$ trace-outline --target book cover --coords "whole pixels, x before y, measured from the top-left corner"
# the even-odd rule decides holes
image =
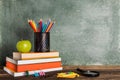
[[[8,61],[6,63],[6,67],[16,72],[22,72],[26,71],[39,70],[45,69],[54,68],[61,67],[62,65],[61,66],[61,61],[53,62],[37,63],[33,64],[29,64],[19,65],[12,63]]]
[[[52,62],[61,61],[61,58],[60,57],[56,58],[51,58],[39,59],[26,60],[16,60],[12,58],[8,57],[6,57],[6,61],[8,61],[14,64],[20,65],[27,64],[32,64],[39,63]]]
[[[59,57],[59,52],[55,51],[50,51],[52,52],[43,52],[45,53],[41,52],[37,52],[23,53],[17,52],[13,52],[13,59],[20,60],[34,59],[45,58],[52,58]]]
[[[58,71],[62,70],[64,68],[60,67],[56,67],[58,68],[53,68],[47,69],[37,70],[29,71],[30,76],[31,75],[35,73],[36,72],[42,72],[40,71],[45,72]],[[26,74],[26,72],[15,72],[6,67],[4,67],[4,70],[11,75],[15,77],[21,76],[25,76]]]

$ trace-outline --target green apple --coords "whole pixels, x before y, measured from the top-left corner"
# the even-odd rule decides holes
[[[28,40],[20,40],[22,41],[18,41],[16,45],[17,50],[20,52],[25,53],[30,52],[32,45],[30,41]]]

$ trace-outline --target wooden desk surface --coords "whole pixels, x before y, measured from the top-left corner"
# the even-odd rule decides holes
[[[22,77],[18,77],[14,78],[14,77],[8,74],[4,71],[3,71],[1,66],[0,68],[0,80],[120,80],[120,66],[64,66],[64,67],[63,71],[59,71],[46,73],[46,76],[44,77],[35,77],[31,76],[25,77],[26,76]],[[76,68],[78,68],[78,67],[85,70],[95,70],[100,72],[100,75],[101,76],[92,78],[88,77],[80,76],[79,78],[69,79],[64,79],[58,78],[56,77],[58,72],[63,72],[72,71],[76,72]]]

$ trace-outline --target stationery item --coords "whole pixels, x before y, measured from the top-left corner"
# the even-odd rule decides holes
[[[47,27],[48,27],[51,21],[51,19],[47,20]]]
[[[40,19],[39,23],[38,32],[41,32],[42,30],[42,22],[43,24],[42,19]]]
[[[15,77],[21,76],[25,76],[26,74],[26,72],[16,72],[6,67],[4,67],[4,70],[11,75]],[[33,75],[35,71],[36,72],[41,72],[39,71],[48,72],[56,71],[60,71],[64,68],[60,67],[55,68],[45,69],[39,70],[35,70],[29,71],[29,75]]]
[[[45,24],[42,20],[41,18],[40,20],[37,25],[37,22],[36,24],[34,20],[28,20],[29,25],[30,25],[34,32],[49,32],[52,27],[53,26],[55,22],[51,21],[51,19],[47,20],[47,24]]]
[[[20,65],[29,64],[44,63],[47,62],[52,62],[61,61],[61,58],[60,57],[56,58],[51,58],[39,59],[27,60],[15,60],[12,58],[6,57],[6,61],[8,61],[14,64]]]
[[[36,23],[36,28],[38,33],[39,23]]]
[[[29,25],[30,25],[34,32],[37,32],[37,28],[35,22],[31,20],[28,20]]]
[[[41,63],[29,64],[19,65],[12,63],[8,61],[6,63],[6,67],[16,72],[22,72],[27,70],[31,71],[32,70],[39,70],[52,68],[61,67],[61,61],[55,62],[49,62]]]
[[[34,32],[34,51],[37,52],[49,52],[50,50],[50,33],[48,32]]]
[[[100,73],[96,71],[84,70],[78,68],[75,70],[77,70],[79,74],[87,77],[97,77],[101,74]]]
[[[35,72],[33,75],[35,76],[33,77],[39,77],[39,74]]]
[[[39,59],[33,60],[21,60],[23,61],[19,60],[18,61],[11,59],[11,61],[9,57],[9,60],[6,61],[6,67],[16,72],[21,72],[25,71],[29,70],[27,71],[36,70],[48,69],[52,68],[61,67],[62,66],[61,61],[62,60],[57,60],[53,59],[52,61],[52,57],[50,60],[49,58],[49,62],[47,59],[41,59],[37,60]],[[42,60],[47,60],[42,62],[41,63]],[[31,61],[33,62],[30,62]]]
[[[73,72],[63,72],[61,73],[57,73],[57,78],[72,78],[70,79],[75,78],[81,76],[77,73]]]
[[[27,78],[29,75],[29,71],[25,71],[26,73]]]
[[[45,76],[45,72],[41,71],[40,73],[39,71],[39,76]]]
[[[27,60],[34,59],[38,59],[51,58],[58,58],[59,56],[59,52],[55,51],[51,51],[49,52],[43,52],[45,53],[39,52],[35,52],[25,53],[23,54],[19,52],[13,52],[13,59],[18,60]]]
[[[51,21],[49,25],[46,30],[46,32],[49,32],[52,27],[54,23],[54,22]]]
[[[47,24],[43,24],[42,32],[45,32],[47,28]]]

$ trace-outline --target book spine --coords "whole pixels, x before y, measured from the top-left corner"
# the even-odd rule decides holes
[[[6,61],[8,61],[14,64],[17,64],[17,61],[12,59],[8,57],[6,57]]]
[[[47,69],[52,68],[61,67],[62,65],[61,61],[55,62],[41,63],[33,64],[19,65],[14,64],[8,61],[6,63],[6,67],[16,72],[20,72],[27,71],[36,70]]]
[[[13,58],[16,60],[30,60],[35,59],[39,59],[52,58],[58,58],[60,56],[52,56],[48,57],[50,56],[46,57],[41,57],[37,56],[39,57],[33,57],[29,58],[31,57],[27,58],[26,57],[24,58],[25,57],[17,58]]]
[[[24,72],[15,72],[6,67],[4,67],[4,70],[11,75],[15,77],[24,76],[27,74]],[[55,68],[45,69],[39,70],[29,71],[29,75],[35,74],[33,73],[35,72],[40,72],[41,71],[46,72],[59,71],[63,69],[62,67],[59,67]]]
[[[22,59],[20,60],[26,59],[30,59],[34,58],[32,59],[36,58],[35,59],[39,58],[43,58],[52,57],[50,58],[55,57],[59,57],[59,52],[51,51],[53,52],[49,52],[39,53],[41,52],[37,53],[33,52],[23,54],[18,52],[13,52],[13,59],[19,60]]]
[[[33,54],[35,53],[31,54],[21,54],[21,58],[22,60],[25,59],[35,59],[46,58],[50,58],[59,57],[59,53],[57,52],[53,52],[55,53],[39,53],[35,54],[37,53]]]
[[[61,60],[60,56],[59,58],[53,58],[41,59],[28,60],[15,60],[11,58],[7,57],[6,60],[7,61],[11,62],[11,63],[19,65],[30,64],[41,63],[50,62],[61,61]]]

